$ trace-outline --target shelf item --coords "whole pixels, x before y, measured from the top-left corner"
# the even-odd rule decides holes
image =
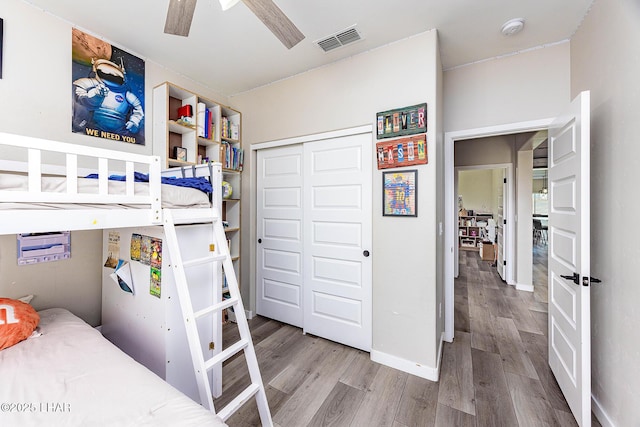
[[[483,241],[487,239],[487,232],[486,228],[489,219],[493,218],[493,213],[477,213],[474,215],[460,215],[459,218],[458,234],[459,238],[459,248],[463,250],[479,250]]]
[[[231,108],[168,82],[164,82],[153,89],[153,152],[160,155],[165,168],[178,167],[206,163],[210,161],[222,163],[224,169],[241,171],[243,163],[243,151],[241,145],[241,113]],[[184,158],[178,157],[176,153],[185,154]],[[177,147],[187,151],[176,150]]]

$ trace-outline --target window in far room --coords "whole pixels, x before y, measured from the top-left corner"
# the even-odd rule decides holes
[[[534,216],[548,216],[548,204],[547,169],[538,168],[540,169],[534,169],[533,175],[533,179],[532,208],[533,206],[532,212]]]

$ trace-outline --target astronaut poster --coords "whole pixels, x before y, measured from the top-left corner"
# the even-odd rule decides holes
[[[106,42],[74,28],[72,32],[72,87],[73,107],[72,128],[73,132],[106,139],[140,145],[145,145],[144,125],[144,94],[145,64],[143,60]]]

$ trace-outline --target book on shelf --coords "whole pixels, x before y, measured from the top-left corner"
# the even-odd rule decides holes
[[[227,169],[231,169],[235,170],[242,171],[243,164],[244,150],[240,148],[232,146],[231,144],[224,142],[220,145],[220,153],[219,160],[222,164],[223,168]]]
[[[205,121],[204,138],[209,139],[210,139],[211,125],[211,111],[207,108],[205,108]]]
[[[239,125],[233,122],[227,117],[223,116],[221,119],[221,137],[229,139],[238,140],[240,139],[239,130]]]
[[[205,137],[205,114],[206,106],[204,103],[200,102],[198,103],[197,104],[197,123],[196,121],[197,129],[197,136],[200,137]]]

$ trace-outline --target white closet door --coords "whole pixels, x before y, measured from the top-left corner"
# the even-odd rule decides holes
[[[261,150],[257,152],[257,265],[256,271],[257,289],[256,309],[258,314],[299,327],[303,327],[302,294],[303,277],[302,272],[302,229],[303,207],[302,144],[284,147]]]
[[[335,138],[304,144],[304,331],[322,337],[367,351],[371,350],[372,260],[370,254],[372,243],[371,233],[372,210],[371,186],[372,178],[372,148],[371,133]]]

